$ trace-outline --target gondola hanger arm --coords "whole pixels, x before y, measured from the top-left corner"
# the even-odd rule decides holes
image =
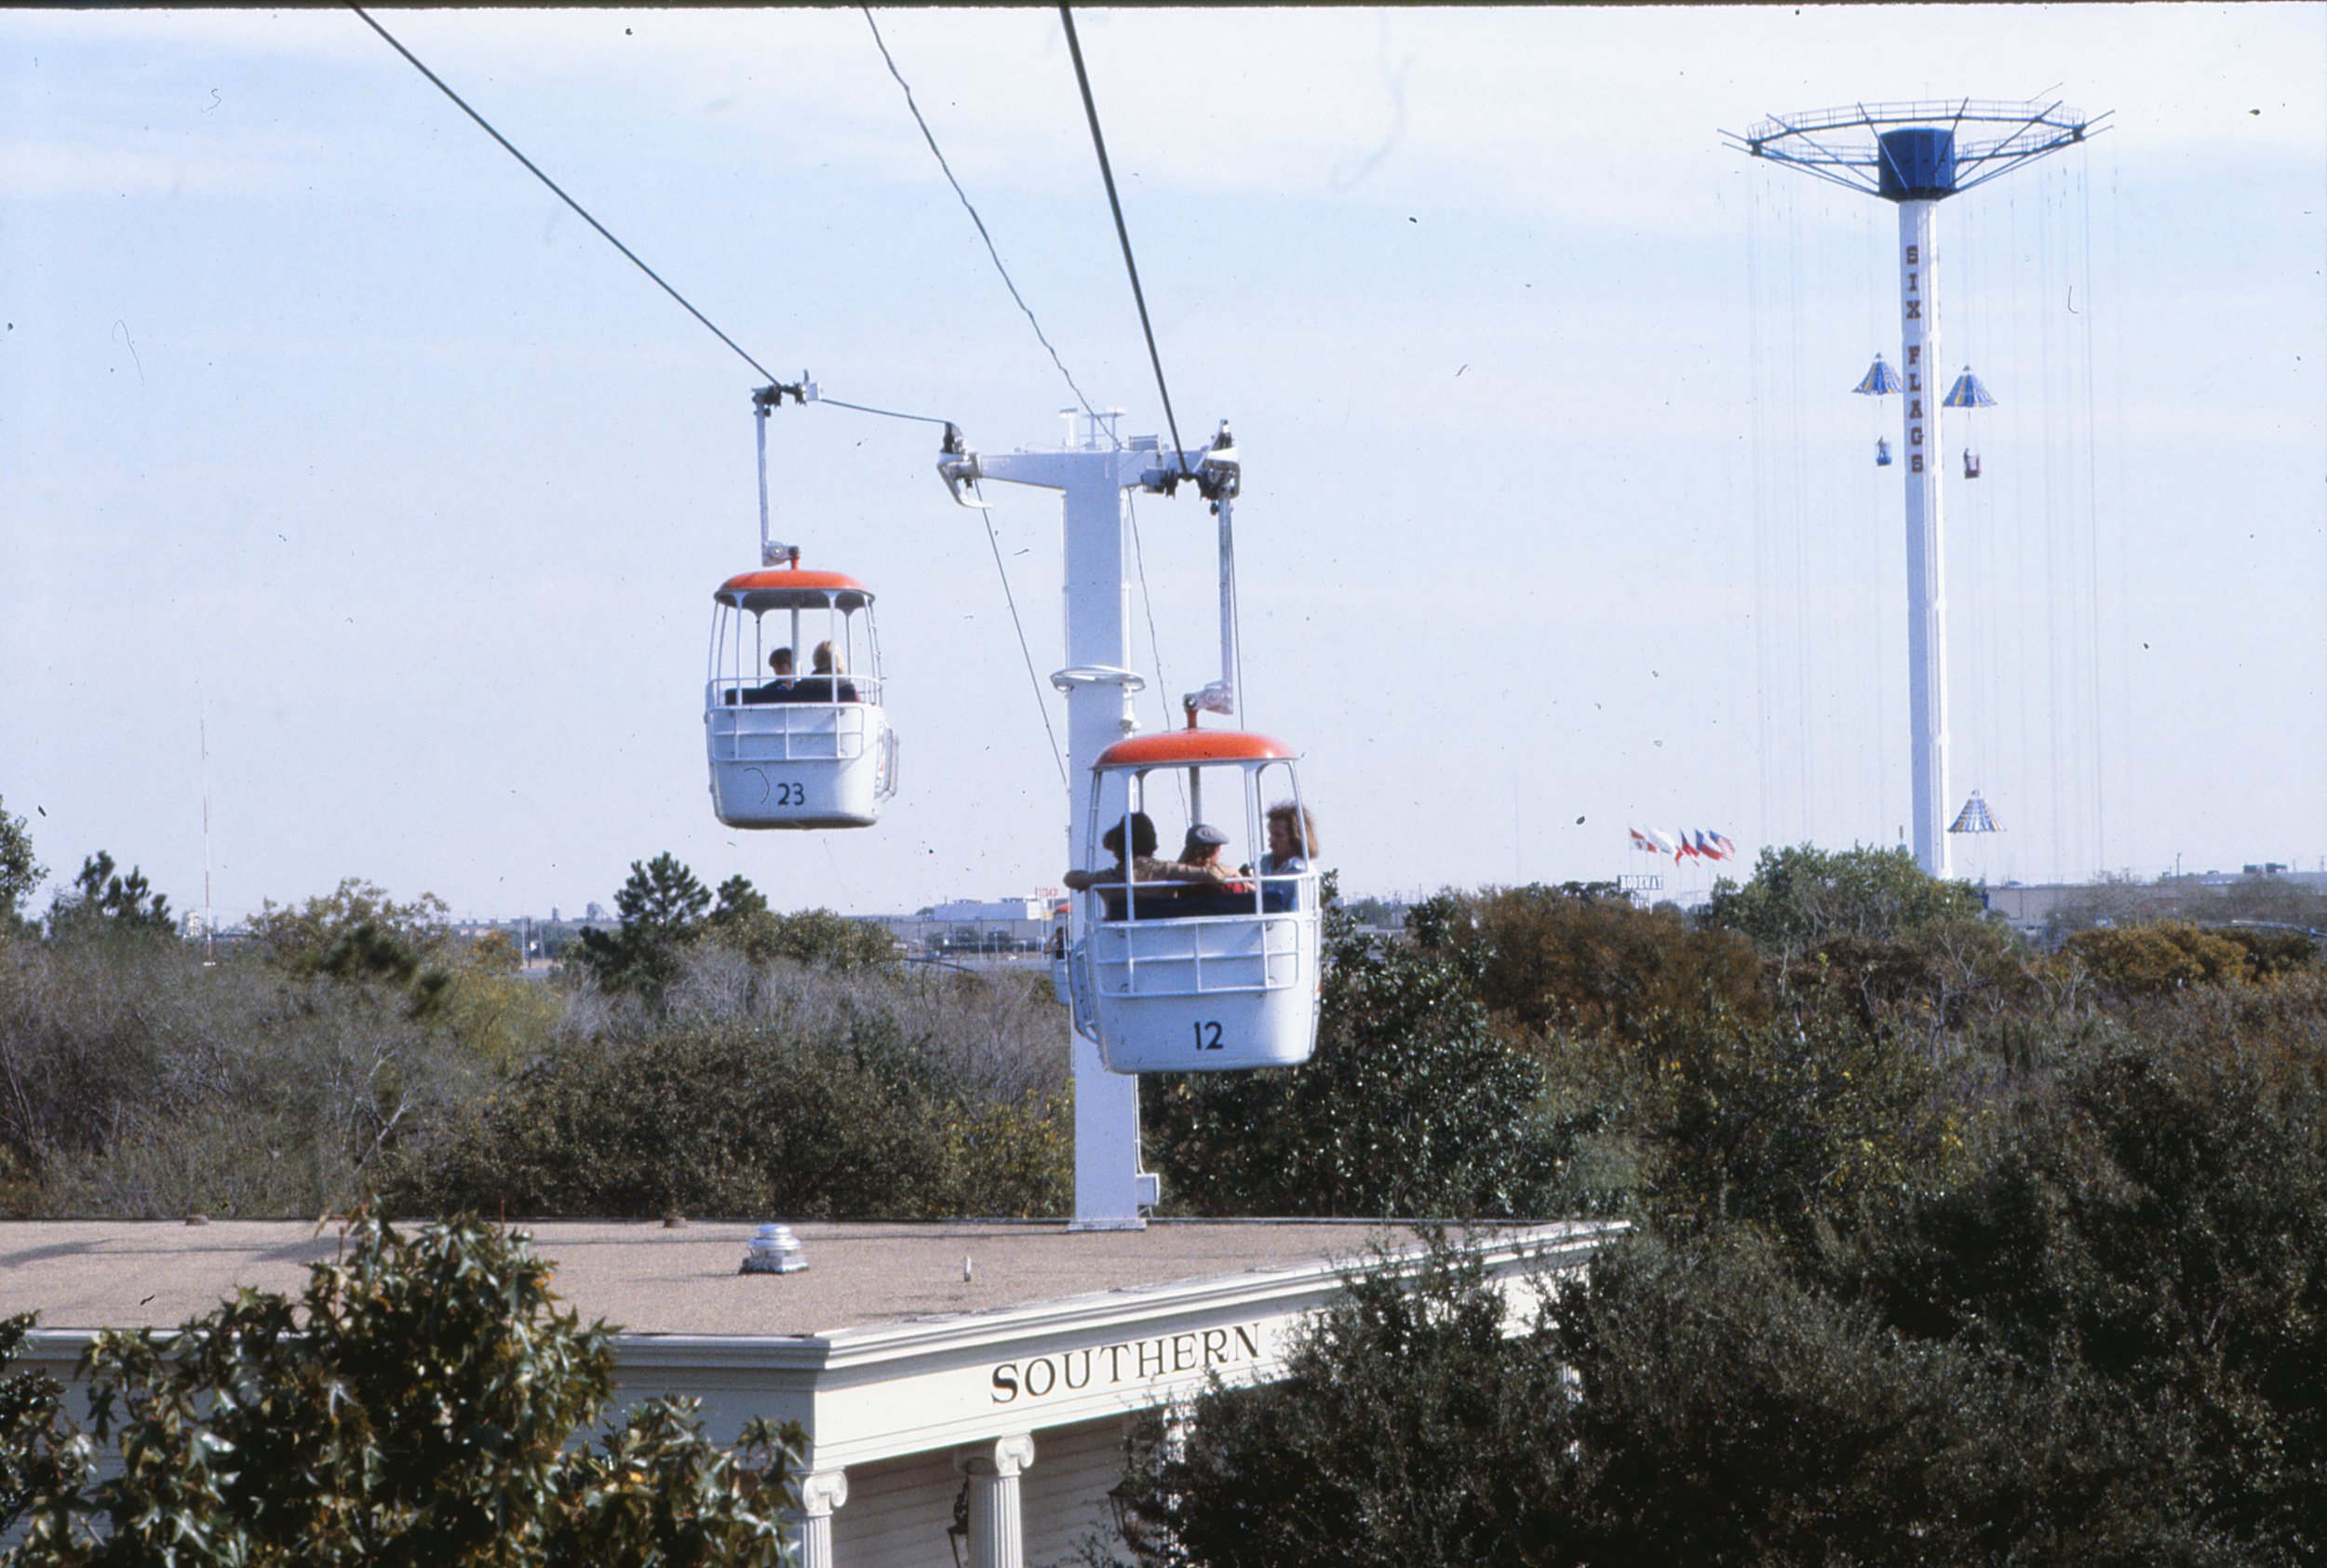
[[[945,433],[936,467],[956,504],[974,509],[991,509],[977,489],[977,482],[982,476],[976,453],[968,449],[960,428],[949,422],[945,425]]]

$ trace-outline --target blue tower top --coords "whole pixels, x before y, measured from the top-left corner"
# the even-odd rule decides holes
[[[1955,131],[1944,127],[1914,127],[1883,132],[1879,136],[1878,194],[1892,201],[1934,200],[1954,194],[1957,186]]]
[[[1724,132],[1735,146],[1752,156],[1788,165],[1833,183],[1896,202],[1941,199],[1963,193],[2025,163],[2085,140],[2104,126],[2057,102],[2012,103],[1965,99],[1941,101],[1864,103],[1769,117],[1743,135]]]

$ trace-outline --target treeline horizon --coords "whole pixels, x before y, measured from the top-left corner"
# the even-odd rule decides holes
[[[2327,899],[2273,878],[2230,889],[2211,925],[2099,903],[2036,945],[1897,851],[1769,850],[1696,913],[1642,908],[1605,883],[1447,891],[1411,906],[1401,932],[1371,931],[1329,901],[1317,1054],[1301,1068],[1150,1078],[1142,1095],[1144,1146],[1169,1215],[1624,1219],[1584,1273],[1519,1314],[1453,1249],[1412,1286],[1356,1274],[1271,1386],[1211,1394],[1143,1427],[1119,1489],[1131,1535],[1090,1554],[1143,1567],[1919,1563],[2296,1564],[2327,1555]],[[1042,974],[905,968],[884,933],[814,909],[782,915],[744,878],[707,887],[667,854],[634,863],[615,930],[589,931],[556,979],[524,979],[506,941],[452,945],[425,910],[357,882],[270,915],[238,959],[207,966],[134,878],[96,863],[41,923],[7,909],[0,975],[0,1216],[306,1216],[364,1205],[380,1216],[920,1218],[1069,1213],[1072,1105],[1065,1015]]]

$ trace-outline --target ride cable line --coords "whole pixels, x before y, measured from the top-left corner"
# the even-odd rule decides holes
[[[349,7],[541,181],[764,379],[753,398],[760,475],[761,564],[719,585],[704,701],[711,791],[720,820],[742,827],[868,826],[896,787],[896,738],[887,720],[870,587],[843,573],[802,566],[800,549],[770,537],[765,421],[787,397],[942,426],[938,471],[957,503],[985,511],[980,480],[1029,484],[1064,492],[1068,665],[1052,676],[1069,708],[1068,774],[1086,772],[1089,785],[1069,818],[1075,890],[1057,944],[1053,978],[1073,1019],[1076,1096],[1076,1228],[1138,1228],[1159,1195],[1155,1177],[1139,1171],[1137,1075],[1142,1071],[1229,1069],[1304,1062],[1314,1050],[1320,986],[1318,843],[1286,744],[1264,734],[1200,726],[1200,712],[1236,717],[1243,679],[1231,524],[1242,463],[1226,422],[1200,454],[1183,449],[1071,11],[1059,10],[1172,443],[1120,436],[1068,374],[1089,427],[1065,449],[980,456],[950,420],[826,398],[805,371],[796,383],[776,378],[584,208],[353,0]],[[1135,490],[1169,495],[1193,482],[1219,524],[1221,677],[1180,699],[1187,727],[1141,736],[1130,702],[1145,680],[1127,667],[1125,535],[1137,536],[1128,499]],[[1159,772],[1184,787],[1190,823],[1179,861],[1157,862],[1148,782]],[[1066,368],[1002,266],[998,250],[944,158],[868,11],[877,44],[1011,291],[1063,375]],[[802,672],[800,653],[812,631],[825,634]],[[1025,651],[1024,629],[1003,570],[1003,587]],[[1221,823],[1204,820],[1207,782]],[[769,616],[789,641],[770,649]]]
[[[787,395],[797,403],[814,402],[834,408],[908,422],[939,425],[946,432],[945,444],[948,450],[962,450],[962,436],[953,422],[940,417],[908,412],[825,396],[805,370],[798,382],[783,382],[682,295],[550,178],[463,98],[353,0],[348,7],[545,186],[707,329],[771,383],[754,393],[759,438],[760,529],[763,569],[781,564],[770,552],[764,416]],[[870,825],[873,807],[894,790],[895,735],[887,730],[870,739],[875,748],[866,756],[886,755],[887,764],[881,773],[871,805],[860,799],[847,810],[828,802],[819,807],[808,806],[807,795],[824,792],[801,790],[786,782],[770,783],[760,769],[730,773],[728,792],[722,792],[717,742],[723,737],[729,744],[727,761],[741,768],[749,760],[767,760],[757,753],[764,747],[741,739],[749,728],[737,728],[746,715],[721,716],[717,710],[726,704],[723,698],[740,694],[742,686],[732,684],[723,690],[712,690],[706,693],[706,721],[714,752],[712,791],[716,813],[725,824],[738,826],[819,826]],[[1005,573],[1002,575],[1005,599],[1028,667],[1029,680],[1055,757],[1057,753],[1056,741],[1033,668],[1023,623]],[[797,816],[786,816],[760,800],[769,800],[787,799],[801,809]],[[730,596],[731,584],[723,584],[714,597],[728,609],[736,609],[740,603]],[[725,623],[715,621],[714,664],[719,659]],[[862,605],[867,612],[866,631],[870,637],[868,593]],[[994,543],[997,570],[1001,570],[999,545]],[[735,649],[741,645],[732,641],[725,646]],[[797,551],[793,550],[792,564],[797,565]]]

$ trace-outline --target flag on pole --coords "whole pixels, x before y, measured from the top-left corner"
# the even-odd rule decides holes
[[[1723,859],[1736,859],[1737,851],[1735,843],[1723,835],[1715,831],[1711,836],[1713,842],[1719,850]]]

